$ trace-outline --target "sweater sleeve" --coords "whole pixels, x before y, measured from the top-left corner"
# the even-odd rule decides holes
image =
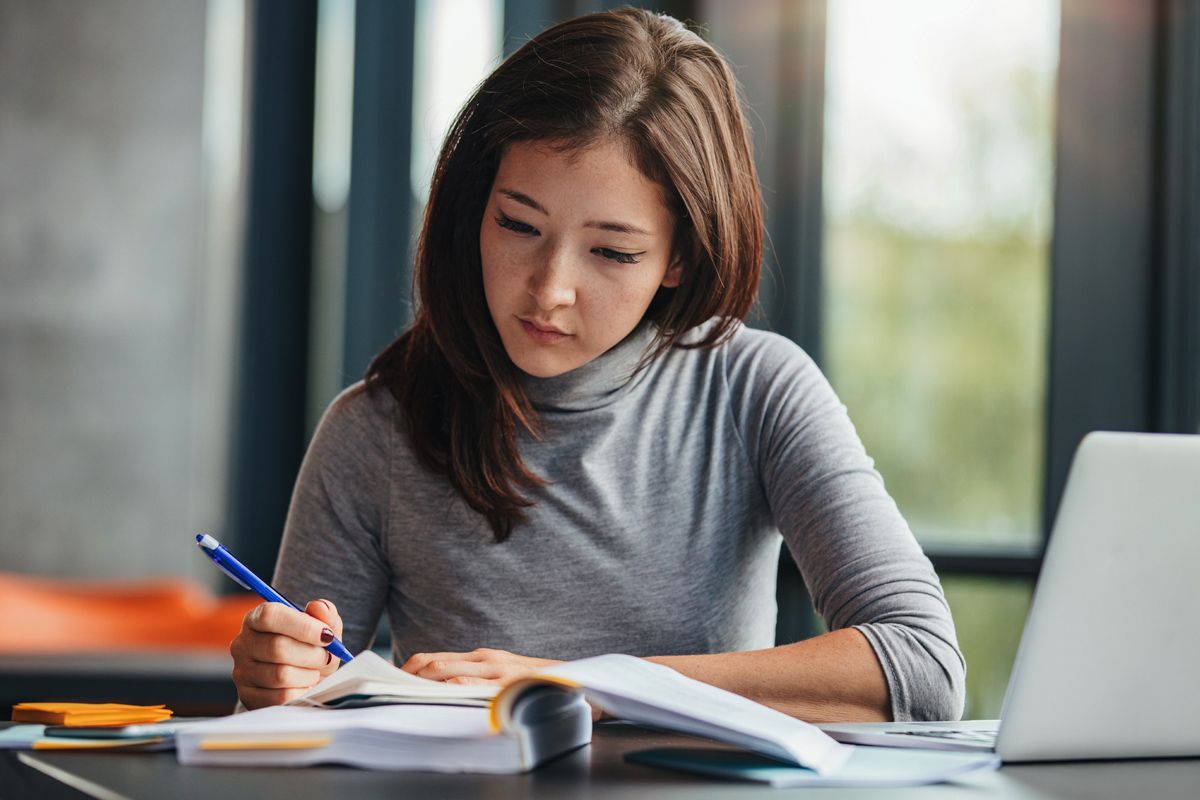
[[[343,642],[355,655],[370,646],[386,600],[390,577],[384,538],[388,515],[389,441],[388,415],[376,406],[381,402],[359,383],[346,390],[332,402],[319,423],[303,461],[293,492],[273,582],[280,592],[302,608],[309,600],[323,598],[334,602],[343,621]]]
[[[840,401],[814,362],[794,343],[774,334],[742,332],[731,351],[727,374],[747,454],[758,470],[771,513],[800,569],[817,611],[830,630],[855,627],[865,636],[880,661],[888,684],[893,718],[898,721],[960,718],[965,695],[965,662],[957,644],[954,625],[937,576],[885,487]]]

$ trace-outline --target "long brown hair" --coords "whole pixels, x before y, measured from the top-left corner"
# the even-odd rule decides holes
[[[425,466],[446,475],[471,508],[485,516],[498,542],[506,539],[531,503],[522,492],[546,483],[523,463],[517,442],[521,428],[538,436],[538,418],[522,385],[522,374],[508,357],[488,311],[482,283],[479,228],[501,157],[509,143],[534,140],[572,151],[611,137],[625,142],[638,169],[662,187],[675,219],[674,255],[683,257],[683,279],[677,289],[661,289],[646,313],[659,329],[647,361],[673,347],[713,347],[728,338],[751,308],[757,290],[762,252],[761,198],[746,125],[733,77],[721,54],[674,18],[631,7],[567,20],[539,34],[506,59],[476,90],[453,122],[436,164],[414,260],[414,324],[375,358],[367,372],[367,386],[387,386],[402,411],[399,422]],[[682,345],[681,336],[714,316],[717,320],[701,340]]]

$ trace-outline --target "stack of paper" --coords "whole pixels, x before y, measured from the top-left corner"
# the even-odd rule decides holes
[[[527,706],[510,728],[500,732],[491,729],[487,709],[441,705],[401,704],[337,710],[292,706],[273,706],[188,726],[176,733],[177,756],[182,764],[294,766],[327,763],[345,764],[364,768],[448,772],[513,773],[526,771],[553,757],[587,744],[591,738],[591,714],[581,697],[559,691],[536,706]]]
[[[141,723],[151,723],[165,721],[174,713],[162,705],[144,706],[107,703],[46,703],[20,703],[13,706],[12,720],[16,722],[37,723],[75,727],[120,726]]]

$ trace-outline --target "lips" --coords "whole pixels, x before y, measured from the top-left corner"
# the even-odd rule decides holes
[[[534,342],[540,345],[552,345],[570,338],[574,335],[566,333],[556,327],[518,317],[523,332]]]
[[[545,323],[541,323],[532,319],[522,318],[518,318],[523,322],[543,333],[559,334],[564,336],[569,335],[564,331],[552,325]]]

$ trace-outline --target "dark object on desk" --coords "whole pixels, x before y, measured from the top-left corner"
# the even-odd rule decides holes
[[[124,652],[120,653],[80,653],[45,655],[0,655],[0,715],[8,720],[13,704],[29,701],[112,702],[136,704],[165,704],[181,716],[223,716],[232,712],[237,702],[236,690],[230,677],[231,662],[228,655],[205,655],[178,653]]]
[[[53,737],[99,739],[122,739],[169,735],[173,736],[180,725],[211,719],[206,717],[197,717],[193,718],[174,718],[166,722],[133,724],[120,726],[86,727],[47,726],[44,731],[44,736]]]
[[[856,747],[846,763],[833,772],[822,775],[810,769],[749,752],[710,747],[696,748],[668,747],[633,752],[626,755],[626,761],[724,779],[767,784],[774,787],[816,787],[895,788],[941,783],[975,771],[996,769],[1001,762],[993,755],[934,751],[915,752],[888,748]]]

